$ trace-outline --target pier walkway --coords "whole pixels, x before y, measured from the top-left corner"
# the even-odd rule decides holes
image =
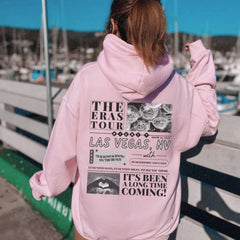
[[[47,219],[41,216],[38,212],[33,210],[29,204],[25,201],[24,197],[19,190],[18,190],[5,179],[0,176],[0,231],[2,240],[60,240],[64,240],[63,236],[59,233]]]

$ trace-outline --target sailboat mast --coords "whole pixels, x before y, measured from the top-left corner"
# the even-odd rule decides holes
[[[177,0],[174,0],[174,25],[175,29],[174,36],[174,56],[177,57],[179,53],[179,39],[178,24],[178,4]]]
[[[179,48],[178,50],[179,44],[179,38],[178,27],[178,23],[176,19],[174,22],[175,29],[174,36],[174,56],[177,57],[179,53]]]
[[[6,32],[6,31],[5,27],[2,26],[1,28],[2,36],[2,41],[3,51],[3,55],[7,56],[8,53],[7,48]]]
[[[12,37],[13,49],[13,53],[16,53],[17,51],[17,32],[16,28],[13,28]]]
[[[53,61],[55,65],[57,61],[57,57],[58,43],[58,30],[54,25],[52,28],[52,51]]]
[[[236,56],[239,60],[240,58],[240,24],[239,26],[239,32],[237,40],[236,49],[237,47],[236,52]],[[240,111],[240,85],[239,85],[238,100],[238,108]]]
[[[63,31],[62,29],[63,36],[63,40],[64,48],[65,58],[67,61],[68,62],[69,62],[69,58],[68,43],[68,39],[67,35],[66,24],[64,10],[64,5],[63,0],[61,0],[61,11],[63,22]]]
[[[44,59],[44,43],[43,45],[44,40],[42,39],[44,39],[43,34],[43,27],[41,27],[39,34],[39,42],[40,48],[39,46],[40,51],[39,49],[40,53],[38,54],[40,54],[40,58],[39,62],[42,63],[43,63]]]
[[[236,54],[237,58],[240,58],[240,25],[239,27],[239,32],[237,40],[236,49]]]
[[[174,50],[175,64],[176,68],[179,68],[180,67],[179,56],[179,40],[178,23],[178,4],[177,0],[174,0]]]

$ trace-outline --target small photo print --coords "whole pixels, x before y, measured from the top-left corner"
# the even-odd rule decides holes
[[[127,110],[127,125],[126,130],[129,131],[133,131],[156,132],[166,132],[171,133],[172,123],[172,105],[170,104],[162,104],[140,103],[128,103]]]
[[[111,173],[97,173],[89,172],[88,175],[87,189],[87,193],[92,194],[104,194],[115,195],[119,195],[120,175],[121,174]]]

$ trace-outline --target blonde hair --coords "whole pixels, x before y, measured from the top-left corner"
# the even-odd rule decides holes
[[[158,63],[164,58],[166,53],[165,42],[166,30],[167,26],[165,14],[162,6],[160,1],[154,0],[114,0],[111,7],[111,11],[107,25],[106,30],[106,34],[111,33],[111,19],[113,19],[118,28],[121,39],[128,43],[133,44],[137,52],[142,59],[147,68],[155,66]]]

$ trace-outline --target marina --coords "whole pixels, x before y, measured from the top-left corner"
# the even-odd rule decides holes
[[[44,59],[43,34],[42,28],[39,32],[20,29],[14,29],[1,27],[1,37],[2,43],[0,49],[0,80],[11,80],[15,81],[42,84],[46,83],[46,73]],[[50,32],[50,45],[49,49],[50,69],[49,73],[52,85],[65,88],[69,85],[76,74],[84,64],[91,61],[95,61],[102,48],[102,43],[104,36],[104,32],[86,33],[75,33],[64,30],[58,30],[53,27]],[[216,45],[213,53],[216,71],[218,102],[219,112],[225,114],[234,115],[238,115],[239,111],[240,68],[240,37],[238,36],[222,53]],[[197,36],[186,34],[176,34],[168,34],[168,48],[174,60],[176,71],[182,75],[186,76],[190,67],[188,54],[184,52],[184,48],[181,49],[181,43],[192,40],[201,39],[205,43],[206,47],[212,47],[214,40],[219,41],[224,45],[227,40],[209,38],[202,36]],[[23,37],[28,35],[33,34],[35,41],[30,41]],[[174,51],[177,40],[179,47]],[[6,38],[12,39],[6,43]],[[79,44],[72,44],[78,40]],[[16,36],[20,36],[17,41]],[[66,39],[71,38],[72,41]]]

